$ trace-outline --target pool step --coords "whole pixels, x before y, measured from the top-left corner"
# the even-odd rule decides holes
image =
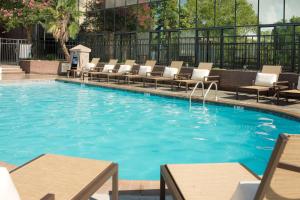
[[[21,66],[13,65],[1,65],[0,74],[2,73],[3,74],[25,74],[25,72],[19,67]]]

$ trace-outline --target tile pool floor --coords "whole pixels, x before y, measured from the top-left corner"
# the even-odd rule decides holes
[[[283,112],[300,118],[300,102],[294,101],[287,103],[283,101],[279,106],[274,104],[276,102],[268,98],[262,99],[260,103],[257,103],[256,100],[255,95],[241,95],[239,101],[235,100],[235,93],[226,91],[219,91],[218,96],[219,97],[218,101],[223,103],[234,104],[242,106],[247,106],[265,109],[272,111]],[[119,184],[120,196],[120,200],[125,200],[129,199],[136,200],[159,200],[159,181],[134,181],[120,180]],[[138,83],[129,85],[123,84],[110,83],[93,81],[85,81],[85,83],[104,87],[108,87],[150,93],[161,95],[171,96],[184,98],[188,98],[189,94],[183,90],[177,91],[171,91],[169,87],[165,86],[161,86],[156,91],[153,87],[143,88],[142,84]],[[57,79],[63,81],[78,82],[82,82],[81,80],[77,79],[47,75],[11,75],[3,77],[0,83],[4,84],[7,82],[15,81],[38,80],[52,80]],[[111,189],[111,183],[109,180],[95,195],[95,199],[102,199],[104,200],[109,199],[108,195]],[[6,163],[0,162],[0,166],[4,166],[10,169],[16,167]],[[212,94],[208,96],[208,101],[215,101],[215,99],[212,92]],[[195,96],[195,99],[201,100],[200,93],[199,91]]]

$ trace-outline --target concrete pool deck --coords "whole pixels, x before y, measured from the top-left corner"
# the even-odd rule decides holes
[[[128,85],[123,83],[119,84],[112,82],[108,83],[95,81],[84,81],[77,79],[48,75],[30,75],[17,76],[11,75],[2,78],[0,82],[2,84],[8,83],[10,82],[52,80],[57,80],[66,82],[81,83],[97,86],[125,90],[158,95],[183,98],[188,99],[190,92],[186,93],[184,89],[172,91],[168,85],[158,87],[156,90],[152,87],[143,88],[142,83],[137,83]],[[300,102],[292,100],[288,103],[282,100],[280,105],[276,105],[275,99],[269,98],[262,98],[260,103],[256,103],[256,95],[248,95],[240,94],[240,100],[235,100],[235,92],[225,91],[218,91],[218,100],[217,102],[232,105],[237,105],[243,107],[248,107],[266,110],[268,111],[277,112],[291,116],[296,117],[300,119]],[[120,180],[119,182],[120,200],[138,199],[139,200],[159,200],[159,181],[142,181]],[[95,195],[95,199],[100,199],[106,200],[110,199],[108,195],[111,190],[111,183],[109,180]],[[16,166],[11,165],[6,163],[0,162],[0,166],[4,166],[11,170]],[[193,99],[199,101],[203,100],[199,90]],[[212,91],[212,93],[208,96],[207,101],[216,102]],[[157,170],[159,170],[159,166],[157,166]]]

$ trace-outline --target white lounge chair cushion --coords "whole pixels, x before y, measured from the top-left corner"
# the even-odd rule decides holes
[[[169,67],[165,67],[163,75],[163,77],[168,78],[174,78],[174,74],[175,76],[178,72],[178,69],[177,68]]]
[[[235,192],[232,197],[231,200],[253,200],[256,194],[258,188],[260,184],[260,181],[240,181]]]
[[[102,72],[106,73],[110,72],[114,69],[115,65],[106,64],[105,66],[104,64],[104,67],[102,71]]]
[[[277,82],[278,78],[279,77],[275,74],[261,73],[257,73],[256,79],[255,81],[255,85],[259,86],[263,86],[272,87],[273,85],[273,83]]]
[[[147,73],[152,71],[152,67],[150,66],[140,66],[140,68],[138,74],[142,76],[146,76]]]
[[[132,66],[128,65],[120,65],[120,68],[118,69],[118,73],[123,73],[130,72],[132,68]]]
[[[13,182],[9,173],[7,169],[3,167],[0,167],[0,199],[7,200],[20,200],[20,197]]]
[[[85,68],[90,69],[94,68],[96,65],[93,63],[87,63],[85,67]]]
[[[192,75],[191,79],[194,80],[204,80],[205,77],[209,76],[210,70],[204,69],[194,69]]]
[[[297,89],[300,90],[300,75],[298,79]]]

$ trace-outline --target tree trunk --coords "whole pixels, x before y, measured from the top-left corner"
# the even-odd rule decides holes
[[[59,40],[60,45],[63,51],[66,61],[69,62],[71,61],[69,52],[64,41],[63,40]]]

